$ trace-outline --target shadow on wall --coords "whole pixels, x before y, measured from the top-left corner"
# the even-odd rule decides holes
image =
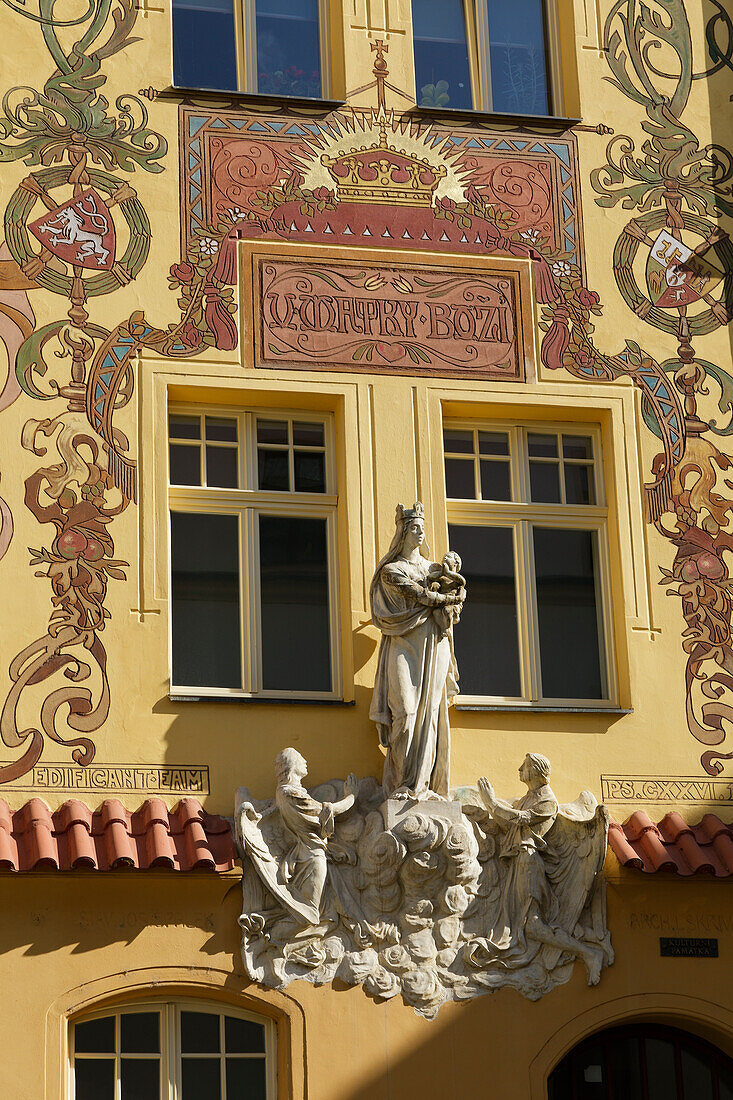
[[[175,945],[187,931],[196,938],[193,950],[219,959],[219,964],[242,974],[237,917],[241,909],[241,888],[239,875],[222,877],[204,872],[92,872],[84,873],[65,872],[8,874],[0,878],[0,903],[4,917],[0,956],[19,950],[24,956],[46,956],[70,948],[72,954],[87,954],[110,948],[127,948],[142,939],[165,937],[166,947],[154,949],[156,960],[162,964],[166,955],[172,955],[167,963],[180,963]],[[139,965],[139,960],[130,958],[129,966]],[[150,947],[141,945],[149,959]]]

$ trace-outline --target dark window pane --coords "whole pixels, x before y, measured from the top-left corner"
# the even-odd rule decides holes
[[[158,1012],[148,1012],[146,1013],[126,1013],[121,1016],[121,1052],[131,1054],[156,1053],[160,1052],[159,1037],[159,1028],[160,1018]]]
[[[718,1068],[718,1080],[719,1100],[733,1100],[733,1067],[725,1066],[719,1063]],[[650,1100],[662,1100],[661,1092],[658,1096],[650,1097]]]
[[[327,545],[325,519],[261,516],[259,520],[262,634],[262,664],[263,686],[267,689],[326,691],[331,689]]]
[[[282,491],[289,491],[288,451],[258,449],[258,485],[261,490]]]
[[[572,1080],[572,1066],[570,1058],[565,1058],[560,1064],[552,1073],[548,1082],[548,1100],[569,1100],[573,1097]]]
[[[505,528],[454,526],[449,527],[449,545],[462,559],[462,574],[466,577],[470,598],[465,603],[460,621],[455,630],[455,646],[460,675],[460,692],[467,695],[498,695],[516,697],[521,695],[512,529]]]
[[[293,422],[293,443],[297,446],[324,446],[324,427],[322,423],[312,422]]]
[[[242,1059],[226,1058],[226,1080],[227,1100],[235,1100],[240,1097],[249,1100],[266,1100],[266,1065],[264,1059]]]
[[[295,491],[312,492],[325,492],[325,454],[316,452],[304,452],[294,451],[294,469]]]
[[[232,0],[173,0],[173,32],[174,84],[180,87],[237,90],[237,81],[233,6]]]
[[[173,677],[174,684],[190,686],[241,687],[240,642],[238,518],[230,515],[188,514],[172,512],[171,519]]]
[[[566,503],[571,504],[593,504],[592,484],[589,477],[592,467],[580,465],[564,465]]]
[[[227,1016],[225,1020],[225,1051],[230,1054],[243,1053],[265,1053],[265,1030],[263,1025],[254,1022]]]
[[[170,482],[174,485],[201,485],[201,450],[200,446],[170,444],[169,449],[170,473]]]
[[[171,414],[169,418],[169,434],[171,438],[180,439],[200,439],[201,433],[201,426],[200,417]]]
[[[545,698],[593,699],[602,698],[601,675],[595,583],[595,536],[587,531],[546,529],[535,527],[533,531],[539,626],[540,656],[543,694]]]
[[[541,0],[512,0],[511,4],[502,0],[488,0],[488,11],[491,75],[492,111],[501,112],[547,115],[549,110],[543,4]]]
[[[271,420],[257,419],[257,443],[288,444],[288,425],[286,421],[277,421]]]
[[[158,1059],[143,1059],[121,1058],[121,1100],[160,1100],[160,1063]]]
[[[550,458],[558,456],[557,443],[557,438],[555,434],[535,433],[530,433],[528,436],[528,452],[531,457],[535,457]]]
[[[183,1011],[181,1015],[181,1050],[183,1054],[190,1053],[201,1054],[220,1053],[220,1018],[218,1014]]]
[[[446,491],[448,498],[475,499],[476,495],[475,478],[475,468],[473,459],[459,459],[445,458]]]
[[[206,475],[207,485],[213,487],[238,488],[238,450],[233,447],[224,447],[206,446]]]
[[[75,1100],[115,1100],[115,1066],[114,1059],[80,1059],[75,1062]]]
[[[645,1050],[647,1077],[648,1100],[668,1100],[677,1096],[677,1080],[674,1045],[670,1040],[654,1038],[646,1038],[645,1043]]]
[[[578,459],[586,459],[590,460],[592,457],[592,442],[589,437],[581,436],[563,435],[563,453],[565,458]]]
[[[318,0],[256,0],[257,65],[258,71],[257,90],[264,94],[321,97],[320,48],[318,13]]]
[[[460,453],[473,454],[474,450],[474,436],[472,431],[464,430],[444,429],[444,449],[446,453]]]
[[[221,1100],[220,1073],[220,1058],[203,1059],[199,1058],[184,1057],[181,1062],[182,1090],[182,1100]]]
[[[608,1100],[609,1096],[608,1085],[605,1069],[605,1056],[601,1043],[595,1039],[582,1044],[580,1048],[571,1055],[575,1090],[570,1096],[579,1100]]]
[[[509,446],[507,433],[501,432],[495,432],[479,431],[478,435],[479,441],[479,453],[489,455],[509,455]]]
[[[481,491],[482,499],[486,500],[511,501],[510,466],[508,462],[482,460],[480,464],[481,480]]]
[[[611,1093],[614,1097],[618,1096],[623,1100],[643,1100],[639,1041],[635,1036],[618,1036],[608,1045],[609,1055],[609,1065],[608,1069],[611,1085]]]
[[[471,109],[473,105],[465,16],[463,0],[413,0],[412,5],[417,100],[419,105]]]
[[[229,442],[237,442],[237,420],[230,418],[216,417],[206,416],[206,436],[207,440]]]
[[[74,1030],[75,1052],[88,1053],[115,1053],[115,1016],[109,1016],[76,1024]]]
[[[702,1054],[687,1048],[683,1046],[680,1053],[684,1100],[714,1100],[712,1073],[709,1062],[703,1059]]]
[[[531,501],[539,503],[559,503],[561,500],[559,478],[559,464],[544,462],[530,462],[530,483]]]

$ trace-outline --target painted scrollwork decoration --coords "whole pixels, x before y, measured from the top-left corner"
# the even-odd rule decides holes
[[[46,739],[68,747],[76,764],[89,765],[96,751],[91,735],[103,726],[111,705],[103,632],[110,613],[105,604],[109,580],[124,580],[127,563],[116,557],[110,525],[136,498],[136,464],[117,418],[134,395],[134,355],[143,345],[168,355],[190,355],[211,346],[234,347],[231,255],[218,247],[235,224],[231,219],[215,226],[171,273],[172,287],[180,290],[181,320],[165,329],[152,328],[138,312],[109,332],[90,318],[88,304],[125,286],[140,274],[148,258],[152,231],[147,214],[127,176],[135,171],[162,172],[167,141],[150,127],[145,102],[131,93],[117,96],[113,108],[99,89],[105,84],[102,61],[138,40],[131,35],[139,9],[129,0],[89,0],[84,11],[64,18],[57,0],[39,0],[38,10],[5,1],[14,13],[36,23],[56,68],[42,89],[13,88],[3,96],[0,118],[0,163],[20,161],[34,169],[20,182],[5,208],[5,243],[0,254],[0,335],[8,355],[9,373],[0,395],[0,409],[20,396],[64,406],[53,415],[25,423],[21,445],[46,462],[25,481],[25,504],[36,520],[54,530],[50,544],[31,549],[31,566],[50,583],[52,609],[45,632],[19,652],[9,667],[11,686],[0,711],[0,738],[17,757],[0,768],[0,783],[19,779],[39,761]],[[36,328],[29,295],[40,290],[68,299],[66,315]],[[43,683],[49,691],[38,706],[36,726],[24,726],[19,721],[25,690]],[[14,520],[4,500],[0,502],[0,558],[9,547]],[[60,31],[77,27],[79,38],[69,50],[62,45]]]
[[[646,516],[675,548],[671,568],[661,567],[661,585],[680,599],[685,625],[681,641],[686,658],[685,686],[687,722],[692,735],[706,747],[700,761],[707,774],[719,774],[732,754],[719,750],[733,725],[733,645],[728,554],[731,548],[731,460],[713,441],[732,433],[733,379],[723,367],[699,356],[694,343],[730,322],[733,315],[733,247],[719,220],[733,216],[733,156],[721,144],[702,144],[683,118],[694,81],[732,68],[733,38],[730,16],[718,2],[705,27],[710,64],[695,72],[691,32],[683,0],[657,0],[650,4],[617,0],[606,19],[604,45],[614,87],[646,111],[641,126],[647,135],[639,148],[629,135],[614,135],[606,147],[606,162],[590,174],[598,205],[633,212],[614,246],[613,268],[619,292],[627,306],[649,327],[677,340],[676,354],[659,363],[632,340],[618,356],[603,355],[594,345],[589,314],[600,306],[583,287],[564,288],[564,301],[546,309],[543,360],[548,367],[563,368],[580,377],[601,379],[631,374],[644,393],[644,421],[664,447],[651,466],[655,481],[646,486]],[[718,405],[710,416],[710,398]]]

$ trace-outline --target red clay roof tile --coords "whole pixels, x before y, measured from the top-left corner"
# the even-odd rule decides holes
[[[116,799],[107,799],[95,812],[78,799],[71,799],[53,813],[41,799],[33,798],[14,813],[0,798],[0,870],[22,871],[45,870],[77,870],[168,869],[172,871],[195,871],[224,872],[234,868],[237,856],[230,823],[225,818],[207,814],[196,799],[184,799],[175,810],[169,812],[162,799],[148,799],[136,812],[130,812]]]
[[[609,829],[609,845],[622,866],[640,870],[648,874],[663,871],[685,877],[706,874],[721,878],[733,876],[733,826],[723,822],[715,815],[707,813],[698,824],[688,824],[678,812],[670,812],[656,825],[644,811],[635,811],[623,825],[611,821]]]

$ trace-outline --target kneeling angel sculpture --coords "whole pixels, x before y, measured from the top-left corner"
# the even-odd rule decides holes
[[[483,910],[486,931],[480,937],[472,938],[466,948],[466,961],[480,973],[479,981],[493,987],[497,970],[528,970],[551,972],[566,958],[579,957],[585,965],[590,986],[598,983],[603,965],[610,965],[614,958],[605,924],[605,884],[602,871],[606,848],[608,813],[587,791],[573,803],[561,807],[549,785],[550,762],[541,754],[527,753],[518,774],[529,789],[525,795],[512,803],[499,799],[486,777],[478,780],[478,791],[495,841],[498,869],[493,890],[488,891]]]

